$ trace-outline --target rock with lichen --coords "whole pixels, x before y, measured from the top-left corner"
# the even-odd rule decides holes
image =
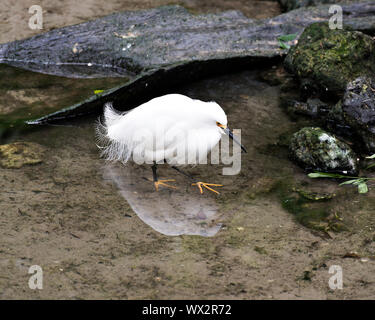
[[[300,81],[303,89],[308,92],[314,92],[318,95],[327,95],[339,97],[344,93],[347,83],[360,76],[365,75],[375,75],[375,42],[371,37],[360,32],[339,29],[331,30],[326,21],[312,24],[306,28],[300,37],[297,45],[291,48],[285,60],[285,65],[286,69],[296,75]]]
[[[317,127],[307,127],[303,128],[292,136],[289,147],[291,157],[302,167],[306,170],[311,171],[334,172],[354,175],[358,173],[358,168],[357,157],[348,144],[338,139],[333,135]]]
[[[343,98],[340,104],[344,121],[363,142],[365,149],[370,153],[375,153],[375,78],[363,77],[359,77],[348,84]]]
[[[0,145],[0,166],[4,168],[13,169],[22,167],[24,165],[32,165],[37,164],[42,162],[42,157],[44,152],[44,148],[42,146],[35,143],[27,142],[13,142],[15,143]]]

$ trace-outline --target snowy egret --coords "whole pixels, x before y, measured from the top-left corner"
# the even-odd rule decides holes
[[[246,151],[227,126],[227,116],[221,107],[215,102],[205,102],[193,99],[180,94],[168,94],[151,100],[129,111],[120,113],[113,108],[111,103],[107,103],[104,108],[104,123],[98,122],[97,133],[100,140],[104,145],[98,147],[102,149],[102,156],[111,161],[120,161],[125,163],[132,157],[136,163],[147,163],[152,164],[153,180],[157,192],[160,185],[171,188],[177,188],[167,183],[174,181],[173,179],[159,180],[157,174],[157,164],[166,162],[179,172],[194,180],[190,175],[184,172],[176,166],[191,164],[204,163],[204,159],[221,138],[222,134],[226,134],[239,145],[244,152]],[[223,185],[197,181],[191,185],[196,185],[202,194],[204,188],[216,193],[219,193],[211,187],[217,187]]]

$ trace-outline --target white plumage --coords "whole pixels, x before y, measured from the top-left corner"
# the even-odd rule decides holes
[[[97,130],[99,138],[105,144],[101,147],[103,156],[109,160],[126,162],[131,158],[137,163],[158,163],[165,160],[169,163],[178,165],[202,163],[211,149],[218,143],[227,125],[227,116],[221,107],[216,102],[205,102],[193,99],[180,94],[168,94],[151,100],[127,112],[120,113],[113,109],[112,104],[106,104],[104,111],[104,123],[99,123]]]

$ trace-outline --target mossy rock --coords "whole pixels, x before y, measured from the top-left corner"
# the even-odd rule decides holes
[[[355,176],[358,172],[357,156],[345,142],[341,141],[331,134],[317,127],[305,127],[293,135],[289,147],[291,157],[303,168],[309,171],[336,172],[341,173],[347,173]]]
[[[1,167],[11,169],[20,168],[24,165],[32,165],[37,164],[42,162],[42,158],[44,151],[44,147],[35,143],[27,142],[15,142],[15,143],[0,145],[0,163]]]
[[[320,191],[319,192],[313,191],[298,187],[292,187],[292,185],[281,182],[277,190],[282,207],[287,211],[295,216],[296,220],[303,225],[309,228],[320,231],[333,231],[337,232],[343,230],[345,227],[336,215],[332,215],[332,209],[335,205],[330,201],[337,195]]]
[[[347,83],[362,75],[375,75],[375,41],[369,36],[357,31],[341,30],[337,29],[333,30],[330,29],[327,22],[321,22],[312,24],[306,28],[300,37],[297,45],[291,48],[284,62],[286,69],[295,74],[308,92],[315,92],[319,95],[323,94],[327,94],[332,96],[341,97],[345,90]]]

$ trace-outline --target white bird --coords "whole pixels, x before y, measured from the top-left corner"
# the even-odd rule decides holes
[[[104,105],[104,123],[98,122],[97,129],[97,134],[100,140],[104,145],[99,147],[102,151],[102,156],[111,161],[119,161],[125,164],[131,157],[137,164],[146,163],[152,164],[154,185],[157,191],[160,185],[167,187],[176,188],[166,183],[176,180],[159,180],[157,176],[157,164],[165,161],[178,171],[193,179],[190,175],[185,173],[176,166],[181,165],[203,163],[211,149],[218,143],[221,138],[222,134],[226,134],[241,146],[242,150],[246,152],[244,148],[236,139],[227,126],[227,116],[221,107],[215,102],[204,102],[179,94],[168,94],[151,100],[129,111],[120,113],[113,108],[111,102]],[[223,185],[198,181],[192,184],[197,185],[201,193],[203,193],[203,187],[216,193],[219,193],[210,187]]]

